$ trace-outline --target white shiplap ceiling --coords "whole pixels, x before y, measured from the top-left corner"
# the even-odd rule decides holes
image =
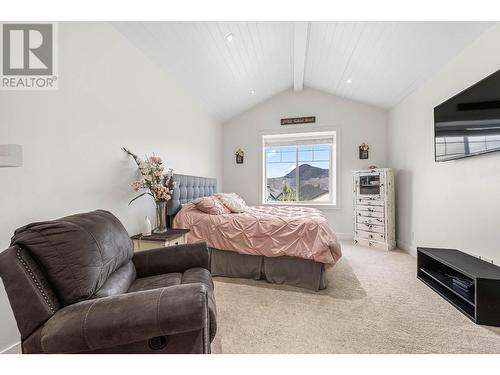
[[[222,122],[288,88],[294,87],[298,90],[303,85],[362,102],[389,109],[398,103],[442,67],[488,28],[492,26],[491,22],[241,22],[114,22],[114,26],[149,57],[169,73],[181,85],[201,102],[209,113]],[[226,40],[231,33],[232,41]]]

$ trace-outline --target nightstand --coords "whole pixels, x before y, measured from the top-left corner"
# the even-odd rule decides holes
[[[164,233],[153,233],[149,236],[145,236],[141,234],[138,234],[131,237],[133,241],[134,245],[134,251],[140,251],[157,248],[173,246],[187,243],[186,242],[186,235],[189,231],[189,229],[176,229],[170,228]]]

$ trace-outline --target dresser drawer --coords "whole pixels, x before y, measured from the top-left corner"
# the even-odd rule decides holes
[[[166,241],[165,244],[166,247],[170,246],[174,246],[178,245],[185,244],[185,236],[181,236],[177,238],[169,241]]]
[[[362,217],[358,217],[356,222],[358,223],[356,224],[375,225],[384,226],[385,224],[385,220],[382,218]]]
[[[359,244],[359,245],[387,250],[389,250],[389,247],[387,243],[378,241],[378,240],[367,239],[363,239],[359,237],[358,236],[356,240],[355,238],[355,244]]]
[[[373,218],[384,218],[384,213],[378,212],[359,211],[357,211],[357,216],[358,218],[362,217]]]
[[[384,200],[380,199],[374,199],[372,200],[359,198],[359,199],[356,200],[357,205],[374,206],[384,206]]]
[[[385,232],[385,227],[380,225],[370,224],[366,224],[357,222],[356,229],[359,230],[371,232],[384,234]]]
[[[383,206],[367,206],[359,204],[360,205],[356,205],[356,209],[359,211],[374,212],[384,213],[384,209],[385,210]]]
[[[377,240],[380,241],[384,241],[385,239],[385,235],[381,233],[377,233],[359,230],[356,230],[356,236],[360,237],[360,238]]]
[[[367,225],[374,225],[383,227],[385,226],[385,222],[384,219],[378,218],[358,218],[356,225],[362,225],[360,224]]]
[[[165,247],[169,247],[184,244],[186,243],[186,233],[183,234],[170,236],[172,239],[166,238],[163,240],[149,240],[143,237],[141,238],[133,238],[134,251],[141,251]]]

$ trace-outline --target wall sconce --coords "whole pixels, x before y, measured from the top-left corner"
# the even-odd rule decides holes
[[[359,159],[367,159],[369,158],[369,154],[368,149],[369,151],[369,147],[366,143],[362,143],[359,147]]]
[[[0,145],[0,167],[22,167],[22,145],[8,144],[10,145]]]
[[[236,158],[236,163],[239,164],[243,164],[244,160],[244,151],[240,149],[239,148],[236,152],[235,156]]]

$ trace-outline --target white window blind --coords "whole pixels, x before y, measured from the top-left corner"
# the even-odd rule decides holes
[[[335,132],[316,132],[312,133],[302,133],[290,134],[268,135],[263,136],[264,147],[296,146],[303,145],[301,146],[320,144],[330,144],[330,145],[335,143]]]

